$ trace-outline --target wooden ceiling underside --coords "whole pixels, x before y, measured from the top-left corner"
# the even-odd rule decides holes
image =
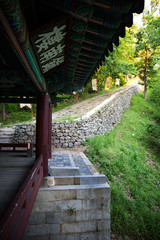
[[[108,51],[113,51],[113,44],[119,46],[119,37],[125,37],[125,27],[131,27],[133,23],[133,13],[142,13],[144,5],[143,0],[75,0],[61,0],[57,1],[45,0],[34,0],[8,1],[0,0],[2,9],[19,43],[37,78],[37,81],[40,86],[39,90],[36,82],[24,67],[21,60],[19,60],[16,55],[5,31],[5,27],[1,26],[2,37],[0,39],[1,46],[4,46],[0,53],[0,88],[3,89],[8,96],[12,94],[12,90],[16,86],[17,95],[21,88],[23,95],[30,96],[38,93],[40,88],[45,92],[48,88],[51,97],[55,97],[58,92],[71,94],[74,91],[81,91],[86,83],[89,81],[96,70],[108,54]],[[10,69],[11,74],[6,75]],[[2,90],[0,90],[0,94],[2,95]]]

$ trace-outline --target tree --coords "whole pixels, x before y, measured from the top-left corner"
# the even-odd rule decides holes
[[[159,5],[159,1],[155,0],[157,1],[151,1],[151,12],[147,11],[145,11],[143,18],[143,26],[141,27],[136,35],[137,40],[137,44],[136,48],[135,55],[137,58],[137,66],[139,71],[139,75],[142,80],[143,80],[144,84],[144,97],[146,100],[147,96],[147,88],[152,86],[152,85],[159,79],[154,76],[157,76],[160,69],[160,38],[159,40],[160,32],[160,18],[159,16],[155,16],[154,13],[156,12]]]
[[[106,79],[107,77],[111,77],[114,85],[116,78],[119,78],[122,85],[125,83],[124,76],[131,74],[132,75],[137,75],[137,70],[135,66],[134,60],[135,44],[135,40],[134,35],[137,30],[136,25],[133,25],[132,28],[126,28],[126,34],[125,38],[120,38],[120,43],[118,47],[114,46],[113,47],[113,52],[110,52],[108,57],[106,57],[104,62],[103,63],[99,68],[94,76],[97,79],[99,88],[100,89],[104,88]]]

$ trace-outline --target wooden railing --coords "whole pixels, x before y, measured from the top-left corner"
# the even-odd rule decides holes
[[[3,240],[18,240],[22,239],[27,223],[33,207],[34,202],[38,192],[43,176],[43,159],[42,155],[41,155],[34,165],[26,179],[17,193],[6,212],[5,212],[0,221],[0,239]]]
[[[0,143],[0,152],[21,152],[25,150],[23,149],[27,150],[28,144],[24,144],[26,143],[22,144],[19,144],[15,143],[17,144],[9,143]]]

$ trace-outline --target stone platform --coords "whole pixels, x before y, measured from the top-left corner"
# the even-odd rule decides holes
[[[52,155],[52,159],[49,159],[48,163],[49,165],[49,175],[54,176],[74,176],[81,175],[79,176],[86,175],[90,175],[99,174],[88,159],[83,152],[79,152],[79,153],[68,151],[70,152],[59,153],[55,153]]]
[[[56,151],[54,153],[49,161],[49,170],[50,176],[44,178],[35,202],[23,240],[29,239],[32,240],[38,240],[36,239],[46,240],[110,240],[110,187],[106,181],[105,175],[100,175],[82,151],[78,152],[61,150],[60,152]],[[77,172],[74,172],[76,168]]]

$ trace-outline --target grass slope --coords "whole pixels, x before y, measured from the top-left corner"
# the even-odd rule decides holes
[[[106,136],[97,136],[87,140],[88,149],[85,151],[91,162],[97,167],[100,172],[105,174],[108,182],[111,187],[111,226],[112,232],[118,235],[126,236],[127,235],[134,239],[145,239],[149,240],[153,239],[157,240],[160,239],[160,156],[159,154],[160,142],[157,135],[154,135],[154,130],[159,128],[154,117],[154,108],[153,104],[144,100],[142,94],[140,94],[132,98],[131,108],[126,111],[123,116],[120,124]]]

